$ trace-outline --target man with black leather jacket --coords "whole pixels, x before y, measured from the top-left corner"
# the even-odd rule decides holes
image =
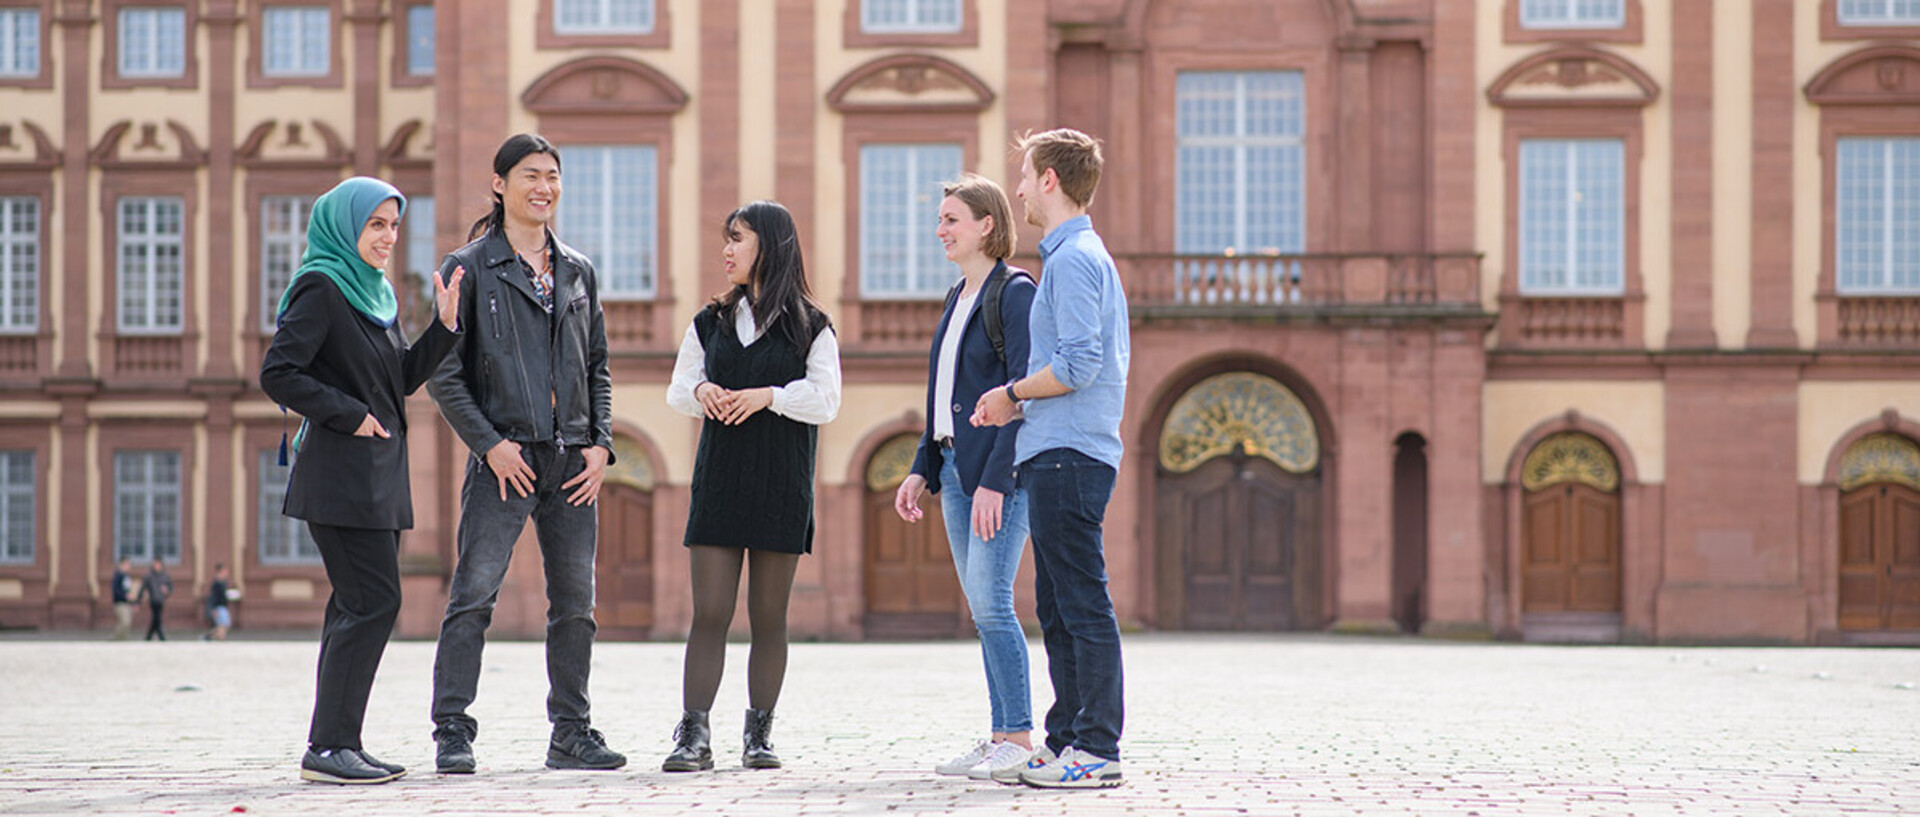
[[[456,564],[435,658],[433,713],[439,773],[466,774],[476,769],[472,745],[479,725],[466,711],[475,696],[485,634],[513,547],[529,518],[535,523],[546,575],[548,606],[546,651],[550,689],[547,705],[553,731],[545,764],[551,768],[614,769],[626,763],[590,725],[587,686],[596,626],[593,616],[598,493],[612,453],[611,392],[606,335],[594,267],[586,257],[558,240],[548,228],[561,193],[559,152],[544,138],[522,133],[506,140],[494,158],[493,211],[474,226],[484,234],[443,261],[443,274],[467,270],[460,306],[461,339],[428,386],[443,415],[472,452],[464,482]]]

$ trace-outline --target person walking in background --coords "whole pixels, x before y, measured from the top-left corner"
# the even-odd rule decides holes
[[[223,563],[217,563],[215,569],[215,576],[210,585],[206,602],[206,613],[210,628],[209,632],[203,636],[203,640],[225,641],[232,624],[230,602],[231,585],[229,580],[227,566]]]
[[[1030,313],[1030,355],[1026,375],[980,397],[973,423],[1003,426],[1022,415],[1014,457],[1032,506],[1036,599],[1055,700],[1046,717],[1047,738],[1018,777],[1030,786],[1054,788],[1114,787],[1123,784],[1119,751],[1124,706],[1120,637],[1108,590],[1101,528],[1124,450],[1120,430],[1130,355],[1129,314],[1117,267],[1087,215],[1104,165],[1097,140],[1079,131],[1062,128],[1023,137],[1021,179],[1017,192],[1029,223],[1041,228],[1042,277]]]
[[[144,600],[148,603],[150,612],[150,624],[143,640],[167,640],[163,628],[164,608],[174,589],[173,580],[166,571],[164,563],[159,559],[154,559],[150,571],[143,579],[136,601]]]
[[[937,774],[989,779],[994,771],[1022,768],[1033,752],[1027,641],[1015,611],[1013,588],[1028,530],[1027,496],[1015,486],[1014,451],[1019,419],[1000,427],[971,425],[967,419],[981,395],[1025,374],[1029,354],[1028,318],[1036,287],[1030,275],[1005,263],[1018,242],[1010,204],[1003,190],[989,179],[971,173],[944,186],[936,234],[963,276],[950,292],[931,344],[925,410],[928,418],[910,472],[896,492],[895,510],[905,522],[916,522],[924,516],[917,499],[924,490],[939,495],[954,565],[981,641],[990,705],[990,736],[957,757],[934,766]]]
[[[598,495],[612,454],[611,381],[597,275],[590,260],[558,239],[549,228],[562,194],[560,153],[546,138],[520,133],[504,141],[493,158],[492,211],[474,225],[478,238],[447,257],[442,269],[472,269],[476,278],[458,303],[461,325],[471,327],[428,386],[433,399],[469,450],[457,537],[458,556],[434,660],[432,709],[437,771],[443,774],[471,774],[477,768],[472,746],[479,724],[467,711],[477,692],[485,634],[517,540],[531,517],[536,528],[547,586],[546,659],[550,689],[546,709],[552,728],[545,764],[550,768],[609,770],[625,766],[626,757],[608,748],[603,735],[590,726],[588,683],[597,628],[594,617]]]
[[[787,606],[800,555],[811,551],[814,531],[813,490],[818,426],[834,419],[841,402],[841,382],[837,338],[808,286],[797,231],[788,209],[772,201],[755,201],[734,210],[723,223],[723,261],[730,288],[705,306],[684,335],[666,398],[672,409],[704,420],[691,481],[691,504],[684,544],[690,548],[693,612],[683,671],[683,715],[674,733],[675,746],[661,767],[670,772],[712,769],[709,714],[723,674],[726,644],[744,561],[748,568],[748,607],[752,640],[748,663],[749,707],[746,711],[742,763],[749,768],[779,768],[782,762],[770,745],[771,721],[787,669]]]
[[[113,635],[113,640],[125,640],[129,638],[134,608],[134,593],[131,574],[131,560],[123,557],[118,562],[110,580],[110,589],[116,625]]]
[[[406,769],[377,759],[362,748],[361,733],[370,689],[402,603],[397,554],[401,531],[413,527],[405,399],[426,381],[457,340],[456,311],[464,270],[434,277],[435,318],[411,346],[402,334],[394,291],[385,273],[407,203],[399,190],[379,179],[354,176],[314,201],[301,262],[278,304],[278,327],[261,364],[260,383],[266,395],[304,418],[292,446],[295,453],[282,512],[307,523],[331,585],[320,644],[314,706],[300,777],[311,781],[340,784],[378,784],[398,778]],[[225,602],[225,568],[215,572],[219,601]],[[216,620],[216,632],[224,638],[225,620]]]

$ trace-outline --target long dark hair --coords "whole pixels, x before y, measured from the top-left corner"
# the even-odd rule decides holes
[[[750,304],[756,324],[768,332],[777,332],[804,354],[809,349],[817,328],[816,321],[825,321],[825,314],[814,298],[807,280],[797,230],[790,212],[778,202],[763,200],[747,203],[730,213],[723,223],[722,235],[731,241],[737,220],[757,235],[758,252],[750,267],[749,285],[736,285],[716,296],[713,301],[723,315],[732,316],[737,305],[745,298]],[[758,286],[758,298],[749,298],[755,282]]]
[[[536,134],[518,133],[505,140],[496,152],[493,162],[493,175],[506,179],[516,165],[529,155],[539,153],[551,155],[558,169],[561,159],[559,151],[548,139]],[[472,241],[488,233],[504,232],[504,204],[501,194],[493,192],[491,212],[472,223],[467,240]]]

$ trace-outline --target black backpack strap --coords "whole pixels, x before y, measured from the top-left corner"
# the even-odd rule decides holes
[[[1033,282],[1032,276],[1025,270],[1017,267],[1007,266],[1004,273],[998,269],[991,273],[983,286],[982,303],[984,328],[997,356],[1004,365],[1006,361],[1003,318],[1000,308],[1003,293],[1008,283],[1016,277],[1026,279],[1029,283]]]

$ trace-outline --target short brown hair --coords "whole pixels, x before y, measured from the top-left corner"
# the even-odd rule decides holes
[[[1103,161],[1099,140],[1073,128],[1057,128],[1043,132],[1026,134],[1018,140],[1017,148],[1020,153],[1030,156],[1037,175],[1051,168],[1059,181],[1062,192],[1078,206],[1084,208],[1090,206],[1102,173]]]
[[[981,251],[985,256],[998,260],[1004,260],[1012,255],[1017,238],[1009,200],[1003,189],[992,180],[969,171],[943,185],[943,197],[954,197],[969,208],[974,219],[992,218],[992,229],[982,238]]]

